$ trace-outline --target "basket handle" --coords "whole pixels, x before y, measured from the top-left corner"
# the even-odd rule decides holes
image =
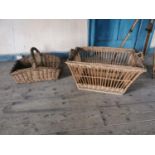
[[[32,67],[35,68],[37,67],[37,60],[36,61],[35,52],[37,53],[37,55],[39,56],[40,61],[43,62],[41,61],[41,54],[40,51],[36,47],[32,47],[30,51],[31,51],[31,56],[32,56],[33,62],[32,62]],[[34,51],[36,51],[34,52]]]

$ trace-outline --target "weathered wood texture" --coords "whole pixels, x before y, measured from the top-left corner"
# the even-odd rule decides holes
[[[132,85],[124,96],[112,95],[77,90],[73,80],[70,74],[68,74],[68,70],[62,74],[63,76],[57,81],[51,81],[28,84],[16,84],[9,75],[9,71],[13,63],[0,63],[0,70],[1,74],[0,79],[0,134],[155,134],[155,82],[148,73],[146,73]]]

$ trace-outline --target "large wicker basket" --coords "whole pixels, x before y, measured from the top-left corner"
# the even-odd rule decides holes
[[[40,81],[49,80],[54,80],[58,79],[61,69],[61,59],[53,55],[45,54],[40,53],[38,49],[34,47],[32,48],[31,49],[31,56],[26,56],[19,60],[17,60],[11,71],[11,74],[14,79],[17,83],[28,83]],[[35,50],[36,52],[36,53],[34,52]]]
[[[108,93],[115,94],[124,94],[129,87],[136,79],[139,75],[146,71],[141,60],[137,55],[133,49],[116,48],[104,47],[84,47],[82,48],[77,48],[73,50],[71,50],[71,54],[69,60],[66,62],[69,67],[76,84],[79,89],[92,91]]]

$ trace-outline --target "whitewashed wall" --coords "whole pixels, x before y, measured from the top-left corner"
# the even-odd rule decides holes
[[[9,54],[25,52],[29,52],[30,47],[34,46],[38,47],[41,51],[59,51],[61,52],[68,51],[76,46],[86,46],[88,41],[88,24],[87,20],[83,19],[78,20],[76,19],[57,20],[51,19],[53,20],[0,20],[0,54]]]

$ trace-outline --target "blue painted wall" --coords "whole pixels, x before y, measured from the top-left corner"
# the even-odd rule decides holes
[[[89,22],[89,45],[92,46],[102,46],[119,47],[121,43],[125,37],[134,21],[134,19],[90,19]],[[144,46],[147,31],[145,30],[147,26],[149,20],[147,19],[140,19],[134,30],[127,41],[124,47],[127,48],[133,48],[139,51],[142,51]],[[150,44],[152,39],[153,34],[152,32],[149,42],[149,46],[148,51],[151,52],[154,50],[150,48]]]

